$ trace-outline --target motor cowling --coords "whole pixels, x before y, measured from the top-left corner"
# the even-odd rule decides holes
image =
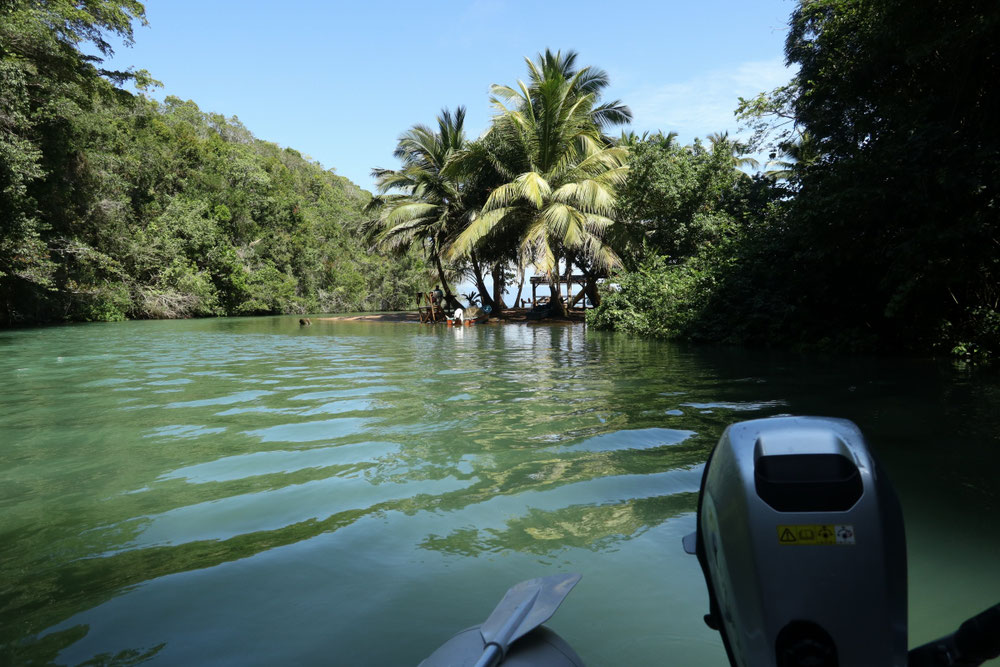
[[[907,665],[906,560],[902,512],[895,492],[873,458],[859,429],[850,421],[815,417],[782,417],[741,422],[727,427],[704,468],[695,536],[686,540],[686,548],[697,553],[709,590],[710,612],[705,621],[721,633],[731,664],[744,667],[770,665],[781,667],[902,666]]]

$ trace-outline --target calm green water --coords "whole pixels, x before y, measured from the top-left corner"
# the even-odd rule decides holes
[[[896,485],[906,514],[910,564],[911,646],[952,630],[966,617],[1000,600],[1000,531],[997,472],[1000,461],[1000,384],[995,375],[967,375],[944,363],[799,356],[725,349],[687,348],[586,331],[582,326],[517,326],[452,329],[403,324],[319,323],[302,330],[293,317],[71,326],[0,333],[0,658],[15,665],[34,660],[66,664],[147,658],[158,664],[268,664],[413,665],[459,629],[482,622],[510,584],[553,572],[581,572],[585,577],[550,624],[592,665],[725,665],[718,636],[702,625],[708,601],[696,559],[683,554],[679,539],[691,530],[702,463],[725,425],[738,420],[788,413],[847,417],[861,425]]]

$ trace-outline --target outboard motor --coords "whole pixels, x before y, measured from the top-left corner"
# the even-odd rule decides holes
[[[964,622],[956,632],[907,652],[907,572],[902,512],[895,492],[870,453],[858,428],[847,420],[812,417],[783,417],[740,422],[727,428],[706,463],[701,482],[696,532],[684,538],[685,551],[697,555],[708,586],[710,610],[705,623],[720,632],[731,664],[738,667],[973,667],[1000,656],[1000,604]],[[583,661],[560,638],[543,627],[581,577],[577,575],[552,575],[514,585],[483,624],[459,633],[432,654],[420,667],[463,666],[581,667]]]
[[[873,459],[858,428],[848,420],[785,417],[747,421],[727,427],[704,469],[698,509],[697,532],[685,538],[685,549],[697,554],[709,588],[710,609],[705,622],[721,633],[731,664],[743,667],[774,665],[779,667],[898,666],[907,665],[906,553],[901,509],[893,489]]]

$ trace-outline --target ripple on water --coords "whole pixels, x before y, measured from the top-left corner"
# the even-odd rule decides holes
[[[288,400],[312,401],[321,400],[332,398],[342,398],[397,391],[401,391],[399,387],[383,385],[377,385],[373,386],[356,386],[349,389],[311,392],[295,395]]]
[[[370,399],[359,399],[355,400],[346,400],[329,402],[319,406],[301,411],[298,413],[304,416],[323,414],[335,414],[359,411],[374,411],[378,406],[377,401]]]
[[[144,436],[147,438],[157,437],[176,438],[190,438],[221,433],[226,431],[226,427],[210,427],[202,425],[169,425],[156,428]]]
[[[233,408],[215,413],[218,416],[229,416],[241,414],[300,414],[300,410],[293,408],[276,408],[257,405],[259,406],[253,406]]]
[[[662,428],[655,428],[624,430],[599,435],[589,438],[578,443],[557,448],[557,451],[581,451],[594,452],[647,449],[678,444],[697,434],[693,431]]]
[[[100,380],[95,380],[82,383],[78,386],[85,387],[91,387],[95,388],[102,387],[108,387],[135,382],[139,380],[132,378],[108,378]]]
[[[546,489],[524,491],[517,494],[499,494],[487,496],[480,502],[468,503],[445,512],[446,518],[441,524],[453,526],[465,524],[475,525],[481,530],[497,532],[503,530],[511,523],[533,512],[551,516],[572,507],[595,507],[619,505],[632,501],[695,494],[699,491],[703,466],[695,465],[658,473],[635,475],[616,475],[585,480]]]
[[[256,391],[245,391],[213,398],[171,403],[164,406],[166,408],[178,408],[201,407],[221,405],[227,405],[255,400],[264,396],[270,395],[276,392],[270,391],[258,390]]]
[[[377,378],[386,375],[378,369],[358,369],[352,365],[351,371],[347,372],[321,376],[311,376],[304,379],[311,382],[316,381],[334,381],[352,379],[358,379]]]
[[[374,461],[399,452],[401,444],[389,442],[367,441],[358,443],[320,447],[302,450],[282,450],[245,454],[221,458],[214,461],[183,467],[163,475],[157,480],[182,479],[195,484],[229,481],[263,475],[293,472],[309,468],[322,468],[336,465],[355,464]]]
[[[436,480],[424,480],[401,483],[389,482],[374,485],[358,474],[347,477],[332,477],[261,492],[227,497],[184,507],[126,522],[140,527],[129,548],[146,548],[155,546],[176,545],[205,540],[225,540],[239,535],[278,529],[311,520],[322,520],[339,513],[354,510],[369,510],[376,506],[425,494],[435,496],[460,490],[469,486],[470,482],[452,477]]]
[[[704,411],[710,411],[716,409],[722,409],[736,411],[758,411],[778,407],[784,407],[789,405],[788,401],[781,399],[776,400],[733,402],[706,402],[700,403],[696,402],[682,403],[681,407],[690,407]]]
[[[371,418],[336,418],[331,420],[311,421],[298,423],[282,424],[243,432],[247,435],[259,438],[263,442],[307,442],[336,439],[354,434],[361,433],[367,425],[375,421]]]

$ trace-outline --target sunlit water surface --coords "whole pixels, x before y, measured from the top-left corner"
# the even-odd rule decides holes
[[[909,553],[911,646],[953,630],[962,619],[1000,600],[1000,532],[997,473],[1000,456],[1000,384],[994,374],[963,372],[947,363],[802,356],[731,349],[681,347],[595,332],[576,326],[483,326],[471,329],[346,322],[300,327],[293,317],[68,326],[0,333],[0,660],[5,662],[201,664],[414,665],[457,630],[483,621],[508,587],[519,580],[557,572],[580,572],[585,576],[550,624],[592,665],[725,665],[719,637],[702,624],[708,601],[696,561],[681,550],[681,537],[692,530],[702,463],[727,423],[780,414],[821,414],[853,419],[862,427],[899,491],[906,516]]]

